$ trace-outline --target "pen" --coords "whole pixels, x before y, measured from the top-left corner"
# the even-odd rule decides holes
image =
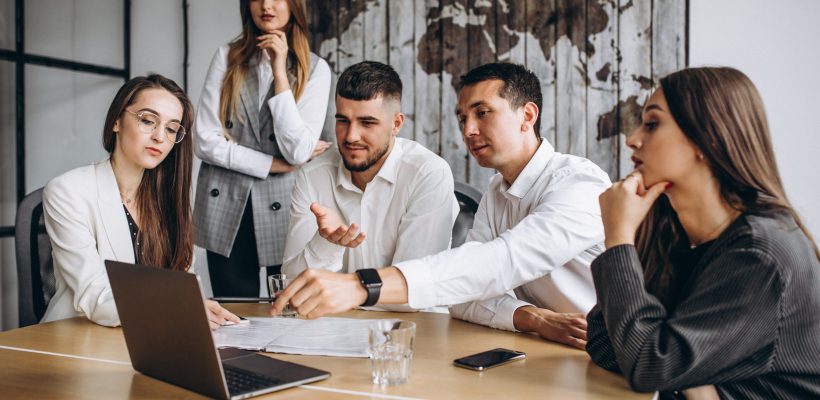
[[[231,321],[227,321],[224,323],[219,326],[225,326],[242,325],[246,325],[250,324],[250,322],[247,318],[240,316],[237,317],[241,320],[237,323]]]
[[[220,303],[253,303],[264,302],[271,303],[276,299],[272,297],[212,297],[211,300],[216,301]]]

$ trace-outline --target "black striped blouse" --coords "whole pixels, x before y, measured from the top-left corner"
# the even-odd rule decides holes
[[[709,247],[688,274],[683,274],[684,281],[674,306],[668,309],[654,296],[644,289],[643,271],[635,248],[629,244],[610,248],[591,264],[598,302],[588,315],[588,352],[594,362],[604,368],[624,375],[634,390],[668,392],[708,384],[714,384],[722,398],[820,398],[820,264],[808,239],[797,227],[793,219],[784,213],[774,213],[767,215],[740,215]]]

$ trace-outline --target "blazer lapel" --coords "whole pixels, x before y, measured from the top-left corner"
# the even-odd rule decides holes
[[[105,230],[109,245],[112,250],[117,261],[134,263],[134,251],[131,239],[131,235],[120,198],[119,191],[110,161],[110,160],[95,165],[98,196],[98,204],[100,212],[100,217]]]
[[[259,131],[260,127],[258,119],[259,112],[258,95],[258,75],[256,63],[251,62],[247,71],[246,76],[240,91],[240,99],[244,109],[250,129],[258,142],[261,143],[260,135]]]

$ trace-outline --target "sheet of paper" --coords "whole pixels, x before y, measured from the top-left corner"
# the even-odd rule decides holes
[[[291,354],[317,355],[351,357],[368,357],[368,326],[376,319],[324,318],[309,320],[271,317],[259,318],[251,317],[250,324],[223,327],[214,332],[214,339],[217,347],[231,347]]]
[[[294,327],[300,324],[300,320],[292,318],[248,318],[250,323],[246,324],[221,327],[212,333],[217,347],[232,347],[251,350],[263,350],[273,340],[280,336],[285,334]]]

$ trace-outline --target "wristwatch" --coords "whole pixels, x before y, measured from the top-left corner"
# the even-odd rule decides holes
[[[376,269],[361,269],[356,271],[356,273],[359,278],[360,282],[367,292],[367,299],[359,306],[373,306],[378,302],[380,295],[380,290],[383,283]]]

